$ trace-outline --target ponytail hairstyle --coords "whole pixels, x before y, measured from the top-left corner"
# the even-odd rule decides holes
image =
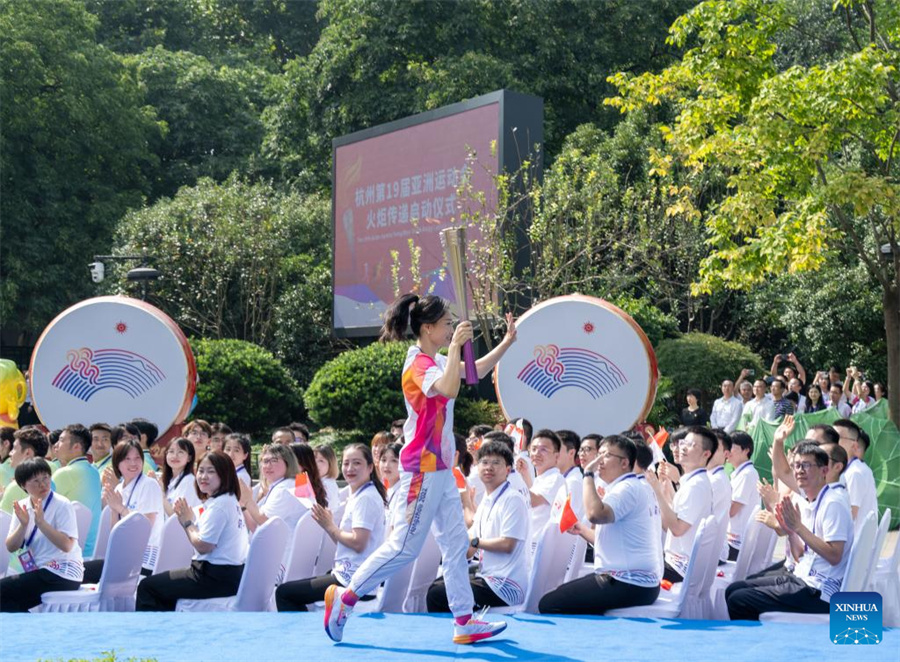
[[[373,456],[371,449],[367,445],[360,443],[352,443],[344,448],[343,453],[354,450],[360,452],[363,456],[364,460],[371,471],[370,479],[386,506],[388,501],[386,488],[376,474]]]
[[[384,323],[379,341],[384,342],[403,340],[409,325],[414,337],[418,338],[423,324],[435,324],[450,310],[448,301],[441,297],[433,295],[428,295],[421,298],[417,294],[408,293],[395,300],[384,314]]]

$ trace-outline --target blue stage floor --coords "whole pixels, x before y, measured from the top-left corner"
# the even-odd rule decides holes
[[[900,658],[900,630],[885,630],[883,643],[875,646],[838,646],[830,643],[828,626],[648,620],[576,617],[549,617],[525,615],[507,617],[510,626],[496,641],[469,646],[456,646],[451,643],[451,618],[444,616],[416,615],[362,615],[350,617],[342,644],[332,644],[322,630],[321,613],[299,614],[256,613],[158,614],[93,613],[81,614],[0,615],[0,661],[7,662],[46,660],[91,659],[114,649],[120,662],[130,657],[154,658],[162,662],[274,662],[278,661],[419,662],[462,660],[469,662],[510,662],[522,660],[624,662],[634,660],[661,662],[724,660],[731,662],[758,661],[823,662],[897,662]]]

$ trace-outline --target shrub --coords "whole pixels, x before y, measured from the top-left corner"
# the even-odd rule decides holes
[[[626,295],[609,298],[609,301],[630,315],[642,329],[653,347],[657,347],[664,339],[679,337],[678,320],[672,315],[664,312],[655,306],[645,298],[636,298]]]
[[[199,381],[197,391],[197,406],[191,416],[212,421],[225,421],[231,428],[255,436],[267,436],[272,428],[304,417],[302,391],[282,363],[266,350],[249,342],[231,339],[196,339],[191,342],[196,358]]]
[[[379,430],[386,429],[392,420],[405,417],[405,406],[401,388],[401,373],[409,344],[404,342],[389,343],[374,343],[365,347],[344,352],[320,368],[315,375],[305,395],[311,418],[319,424],[345,430],[360,430],[370,435]]]
[[[709,414],[714,400],[721,396],[721,383],[725,378],[735,380],[743,368],[755,368],[757,377],[764,374],[762,359],[746,346],[701,333],[688,333],[679,338],[666,340],[661,343],[656,351],[660,373],[671,379],[674,390],[676,409],[680,411],[684,405],[687,388],[697,388],[702,390],[704,394],[702,405]]]
[[[352,443],[361,443],[368,446],[374,433],[369,433],[358,430],[342,430],[331,428],[324,428],[318,432],[311,435],[310,442],[312,446],[330,445],[336,454],[340,466],[341,456],[345,447]]]
[[[494,402],[472,399],[464,395],[456,400],[454,408],[454,430],[464,435],[472,426],[481,424],[492,425],[505,422],[500,405]]]

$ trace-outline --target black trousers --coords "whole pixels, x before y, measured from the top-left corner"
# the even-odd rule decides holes
[[[328,587],[340,583],[332,573],[325,575],[288,582],[277,587],[275,595],[277,610],[281,612],[304,612],[308,611],[307,605],[323,600]]]
[[[84,574],[83,583],[88,584],[94,584],[99,583],[104,565],[104,559],[95,560],[84,562]],[[149,569],[142,567],[140,572],[142,576],[149,577],[153,572]]]
[[[733,583],[726,589],[725,595],[730,619],[758,621],[761,613],[776,611],[800,613],[829,613],[830,604],[821,599],[821,592],[809,586],[791,572],[782,567],[767,570],[750,576],[747,580]]]
[[[43,593],[55,591],[77,590],[80,586],[80,582],[64,578],[57,575],[45,568],[12,576],[0,580],[0,612],[25,612],[41,603],[41,597]]]
[[[592,574],[566,583],[542,597],[539,604],[539,612],[545,614],[579,614],[602,615],[608,610],[619,608],[650,605],[657,599],[661,586],[643,587],[620,581],[606,574]]]
[[[739,553],[739,549],[732,547],[729,543],[728,548],[728,561],[736,561]]]
[[[664,572],[663,579],[669,581],[673,583],[680,583],[684,581],[684,577],[676,570],[666,562],[664,565]]]
[[[245,566],[219,565],[194,560],[189,568],[171,571],[150,576],[140,582],[137,589],[136,611],[174,611],[178,599],[202,599],[234,596],[237,592]]]
[[[484,579],[480,577],[470,577],[470,583],[473,593],[475,610],[486,607],[505,607],[509,605],[492,590]],[[440,578],[435,581],[428,590],[426,597],[426,605],[428,613],[451,613],[444,579]]]

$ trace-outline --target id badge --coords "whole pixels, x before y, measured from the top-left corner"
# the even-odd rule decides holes
[[[38,570],[38,567],[30,550],[24,550],[17,555],[24,572],[30,572]]]

